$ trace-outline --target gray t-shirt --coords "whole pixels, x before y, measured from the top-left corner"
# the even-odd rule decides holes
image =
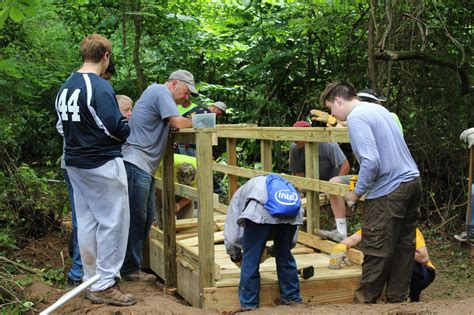
[[[340,167],[345,160],[348,160],[337,143],[323,142],[318,144],[319,152],[319,179],[326,181],[333,177],[338,175]],[[289,171],[292,173],[305,173],[305,147],[298,148],[296,143],[292,143],[290,149],[290,154]]]
[[[129,123],[131,131],[130,135],[122,148],[123,160],[133,164],[153,176],[161,160],[165,150],[167,142],[169,130],[169,123],[167,118],[174,116],[180,116],[172,94],[165,85],[154,83],[147,88],[136,103],[131,117]]]

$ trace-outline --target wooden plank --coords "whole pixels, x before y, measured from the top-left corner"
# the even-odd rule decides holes
[[[327,128],[315,127],[317,128],[309,127],[302,128],[288,127],[250,127],[246,128],[221,128],[215,129],[218,137],[222,138],[257,139],[262,140],[285,141],[325,142],[336,142],[349,143],[349,137],[347,128]]]
[[[151,228],[149,235],[149,236],[150,239],[154,239],[162,243],[164,242],[163,237],[163,231],[161,230],[156,226],[152,225]]]
[[[261,156],[262,170],[269,172],[272,172],[272,141],[270,140],[261,140]]]
[[[204,287],[210,287],[214,286],[215,273],[214,258],[213,203],[213,196],[212,167],[213,161],[212,152],[211,133],[207,132],[203,129],[198,132],[196,137],[197,149],[198,190],[199,188],[198,203],[199,212],[198,227],[199,237],[198,241],[199,245],[199,287],[201,292]]]
[[[162,242],[159,241],[155,239],[150,239],[149,242],[150,264],[150,268],[161,278],[166,281],[166,275],[164,266],[165,264],[165,258],[163,246]]]
[[[336,195],[343,196],[349,191],[349,185],[335,183],[331,183],[328,181],[319,180],[301,177],[284,174],[278,174],[278,175],[285,178],[292,183],[295,187],[322,192],[328,193]],[[240,177],[251,178],[260,175],[266,175],[270,173],[268,172],[256,170],[252,170],[234,166],[218,164],[214,163],[213,166],[213,170],[221,172],[227,174],[232,174]]]
[[[312,305],[332,303],[351,303],[354,296],[354,292],[359,285],[360,280],[360,276],[350,277],[352,278],[340,279],[318,280],[304,281],[300,281],[300,285],[301,295],[305,304]],[[238,296],[238,286],[233,286],[229,287],[212,287],[204,289],[204,295],[203,308],[208,309],[214,309],[221,312],[237,310],[240,306]],[[260,306],[274,306],[274,301],[280,297],[279,285],[275,281],[272,283],[262,283],[260,287]]]
[[[163,246],[165,257],[165,263],[164,267],[165,273],[165,285],[168,287],[176,287],[177,283],[176,256],[176,240],[175,217],[176,208],[175,206],[174,183],[174,155],[173,150],[174,140],[173,135],[171,132],[169,136],[163,161],[163,185],[162,194],[163,206],[162,210],[163,216],[163,236],[164,242]]]
[[[226,140],[227,152],[227,164],[233,166],[237,166],[236,142],[236,138],[227,138]],[[237,178],[235,175],[229,174],[228,177],[229,182],[228,195],[228,203],[230,203],[230,199],[231,201],[233,195],[238,188],[237,185]]]
[[[192,270],[191,266],[182,260],[178,260],[177,268],[178,272],[178,278],[177,276],[178,286],[178,293],[188,302],[195,307],[200,307],[200,299],[199,276],[197,272]]]
[[[187,129],[183,129],[175,131],[173,131],[173,135],[176,142],[177,143],[195,144],[196,142],[196,129],[189,128]]]
[[[191,238],[178,242],[183,246],[190,247],[199,245],[199,237],[193,237],[195,238]],[[214,251],[214,243],[221,242],[224,240],[224,236],[223,231],[213,233],[213,234],[212,240],[213,238],[213,244],[212,251]]]
[[[226,214],[228,209],[228,206],[219,202],[218,203],[214,203],[214,210],[217,212],[224,214]]]
[[[176,220],[176,229],[183,229],[192,227],[196,227],[198,223],[198,219],[196,218],[190,218],[186,219],[182,219]],[[218,216],[214,216],[214,223],[223,222],[225,222],[226,216],[224,215],[216,215]]]
[[[300,231],[299,230],[298,237],[298,242],[303,244],[312,248],[318,249],[322,251],[327,253],[331,253],[333,246],[337,243],[328,240],[324,240],[316,236]],[[350,262],[355,263],[353,264],[361,265],[363,261],[363,254],[361,251],[354,249],[349,249],[347,252],[347,256]]]

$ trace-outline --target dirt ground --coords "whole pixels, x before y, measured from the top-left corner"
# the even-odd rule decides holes
[[[279,306],[262,308],[244,314],[394,314],[474,314],[474,272],[471,259],[469,255],[469,248],[439,237],[431,239],[427,237],[427,242],[431,258],[437,269],[436,279],[422,294],[421,303],[386,304],[368,305],[342,304],[311,306]],[[124,282],[119,285],[123,290],[136,296],[138,300],[138,304],[128,307],[118,307],[103,305],[94,305],[80,296],[71,301],[56,313],[61,314],[218,314],[218,312],[193,308],[177,295],[171,295],[166,293],[159,279],[157,281],[143,282]],[[32,241],[20,250],[16,251],[14,259],[28,265],[45,271],[49,269],[60,270],[68,270],[70,262],[67,249],[69,232],[66,227],[64,231],[52,233],[41,239]],[[64,278],[54,285],[48,284],[34,277],[31,284],[26,287],[24,293],[32,301],[36,303],[35,309],[40,312],[68,291],[64,288]]]

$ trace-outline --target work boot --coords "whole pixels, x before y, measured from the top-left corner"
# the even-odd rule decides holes
[[[141,271],[137,271],[129,274],[122,275],[122,279],[123,281],[142,282],[153,282],[156,280],[156,276],[149,274],[146,273]]]
[[[113,284],[115,285],[107,289],[102,291],[92,292],[88,289],[84,295],[85,298],[90,300],[94,304],[108,304],[116,306],[129,306],[135,304],[137,301],[135,297],[130,294],[126,294],[121,292],[117,284]]]
[[[316,229],[315,234],[323,239],[331,240],[337,243],[339,243],[345,238],[336,230],[329,231],[323,230],[317,230]]]
[[[67,280],[66,289],[71,289],[76,287],[82,283],[82,280],[75,280],[71,278],[68,276],[67,275]]]

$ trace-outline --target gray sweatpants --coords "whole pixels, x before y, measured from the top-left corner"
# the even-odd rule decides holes
[[[74,192],[75,207],[78,229],[78,239],[84,271],[83,281],[87,281],[96,274],[101,275],[101,279],[91,286],[91,291],[102,291],[114,285],[115,278],[120,276],[120,269],[124,260],[127,243],[130,220],[127,179],[125,168],[122,158],[116,158],[97,168],[91,169],[83,169],[70,166],[66,167]]]

